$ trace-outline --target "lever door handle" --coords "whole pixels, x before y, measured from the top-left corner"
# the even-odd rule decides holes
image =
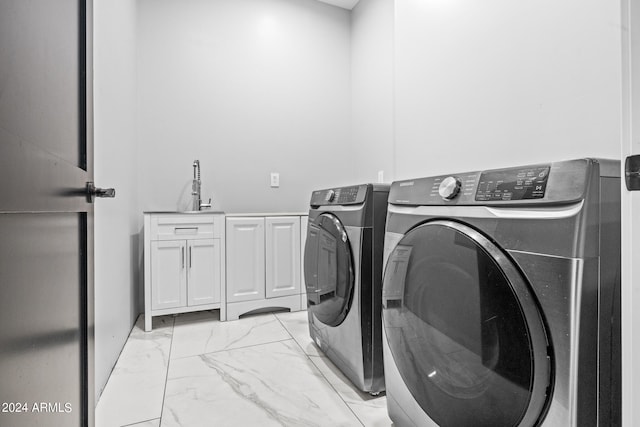
[[[625,158],[625,181],[627,190],[632,191],[636,191],[640,190],[640,155],[635,155]]]
[[[104,189],[95,187],[94,182],[87,182],[86,187],[86,192],[87,202],[93,203],[96,197],[103,198],[114,198],[116,193],[114,188],[108,188]]]

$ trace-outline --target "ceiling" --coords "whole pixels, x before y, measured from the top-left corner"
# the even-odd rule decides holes
[[[346,9],[350,10],[357,4],[359,0],[317,0],[319,1],[336,6]]]

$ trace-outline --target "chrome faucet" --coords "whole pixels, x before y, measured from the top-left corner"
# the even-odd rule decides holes
[[[203,208],[211,208],[211,197],[208,203],[202,203],[201,196],[201,184],[200,163],[198,159],[193,162],[194,173],[193,171],[192,194],[193,199],[192,206],[192,211],[199,211]]]

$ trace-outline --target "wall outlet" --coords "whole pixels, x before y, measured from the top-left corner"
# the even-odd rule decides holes
[[[270,175],[270,185],[272,188],[276,188],[279,187],[279,173],[275,172],[272,172]]]

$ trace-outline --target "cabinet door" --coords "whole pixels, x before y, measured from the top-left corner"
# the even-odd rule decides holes
[[[179,241],[151,241],[151,287],[152,309],[165,309],[185,306],[187,301],[186,282],[186,242],[183,240]]]
[[[264,299],[265,295],[264,224],[264,218],[233,218],[227,217],[226,224],[226,271],[227,275],[226,292],[227,302],[234,302]]]
[[[188,305],[192,306],[206,304],[220,303],[220,285],[221,281],[220,256],[220,239],[202,239],[200,240],[191,240],[187,241],[188,256],[187,281],[188,285],[187,289]]]
[[[266,297],[270,298],[300,294],[300,219],[298,215],[294,217],[266,217]]]

